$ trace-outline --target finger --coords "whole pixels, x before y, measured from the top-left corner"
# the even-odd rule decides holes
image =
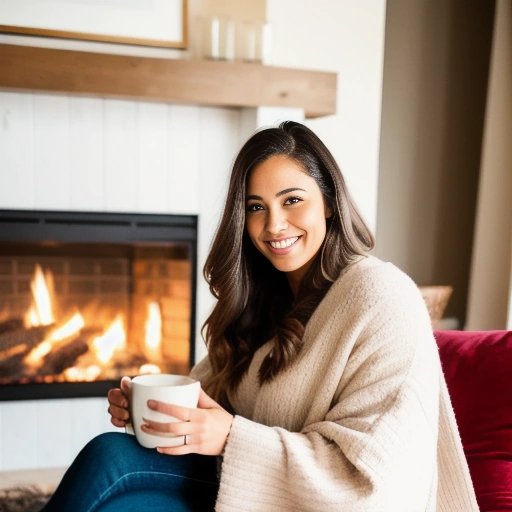
[[[131,395],[132,383],[130,377],[126,376],[123,376],[120,382],[120,386],[121,390],[125,396],[129,398]]]
[[[220,406],[217,402],[210,397],[202,388],[200,392],[198,404],[198,408],[207,408],[205,409],[214,408],[219,408]]]
[[[141,425],[141,429],[148,433],[160,434],[164,433],[179,436],[183,436],[185,435],[190,436],[194,430],[190,422],[157,422],[143,418],[144,423]]]
[[[115,426],[119,428],[122,428],[126,426],[127,422],[128,421],[121,420],[117,418],[113,417],[111,417],[111,423]]]
[[[116,406],[111,404],[108,408],[108,413],[114,418],[116,418],[123,421],[127,421],[129,418],[129,413],[125,408],[119,407]]]
[[[149,408],[156,411],[173,417],[179,420],[187,422],[191,420],[192,413],[195,409],[185,407],[158,401],[154,400],[149,400],[147,404]]]
[[[178,446],[170,447],[157,447],[157,451],[162,454],[178,456],[179,455],[184,455],[192,453],[198,453],[198,447],[193,443],[189,443],[187,438],[187,445],[183,444]]]
[[[119,388],[114,388],[109,390],[107,395],[108,401],[111,404],[120,407],[127,408],[128,406],[128,400]]]

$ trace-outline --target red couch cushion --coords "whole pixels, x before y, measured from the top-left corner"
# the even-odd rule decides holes
[[[477,332],[455,331],[436,331],[435,336],[439,347],[441,360],[456,417],[479,505],[482,512],[512,511],[512,331],[489,331]]]

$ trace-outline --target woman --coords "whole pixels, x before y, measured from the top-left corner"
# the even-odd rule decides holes
[[[289,122],[256,133],[242,148],[234,164],[225,209],[204,272],[217,302],[204,327],[209,355],[191,371],[204,387],[196,410],[159,402],[149,403],[151,408],[182,420],[176,423],[145,422],[145,431],[183,436],[183,446],[146,450],[125,434],[105,434],[92,441],[78,456],[46,510],[102,511],[159,510],[279,511],[478,511],[444,381],[426,308],[415,284],[395,267],[368,255],[374,240],[351,199],[333,156],[313,132],[299,123]],[[129,420],[130,381],[124,377],[120,387],[108,392],[113,425],[123,428]]]

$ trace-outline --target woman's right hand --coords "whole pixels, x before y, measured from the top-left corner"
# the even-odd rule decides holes
[[[109,390],[107,396],[109,404],[108,412],[111,416],[111,422],[115,427],[124,428],[130,420],[129,404],[131,393],[131,379],[125,376],[121,379],[119,388],[113,388]]]

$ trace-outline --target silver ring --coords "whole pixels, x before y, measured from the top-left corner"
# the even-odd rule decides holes
[[[184,435],[184,445],[187,445],[187,435]]]

